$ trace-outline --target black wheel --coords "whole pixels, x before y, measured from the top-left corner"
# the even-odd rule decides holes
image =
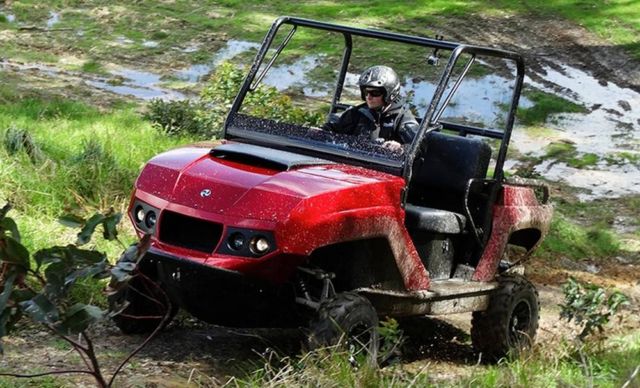
[[[537,289],[524,277],[511,275],[498,278],[500,286],[491,297],[487,310],[473,313],[471,336],[473,345],[476,350],[482,353],[484,359],[488,361],[496,361],[508,355],[516,355],[531,346],[534,340],[538,326],[539,314],[539,303]]]
[[[173,304],[168,301],[165,293],[160,290],[160,285],[151,278],[146,275],[137,274],[129,283],[127,288],[109,297],[110,308],[113,310],[127,301],[128,305],[118,314],[112,317],[117,327],[125,334],[141,334],[153,332],[161,323],[165,315],[169,310],[169,316],[163,326],[168,325],[177,312],[177,308]]]
[[[378,318],[375,309],[367,299],[355,293],[345,292],[322,304],[315,319],[311,322],[309,343],[312,349],[328,346],[345,346],[349,352],[351,361],[357,363],[364,361],[375,362],[377,358],[379,338],[378,333]]]

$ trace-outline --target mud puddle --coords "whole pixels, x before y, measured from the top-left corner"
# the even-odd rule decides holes
[[[589,200],[601,197],[618,197],[623,195],[640,193],[640,141],[640,94],[630,89],[620,87],[610,82],[600,82],[584,71],[564,65],[559,65],[557,69],[544,66],[544,74],[535,74],[542,79],[537,81],[527,76],[525,82],[532,87],[558,95],[572,102],[584,105],[590,110],[587,114],[571,113],[558,114],[549,118],[544,126],[552,130],[545,136],[532,136],[519,127],[514,131],[512,143],[520,152],[534,156],[543,156],[550,141],[569,143],[574,146],[578,156],[586,154],[596,154],[600,160],[595,165],[581,170],[553,160],[546,160],[535,168],[536,172],[549,180],[562,182],[574,187],[587,190],[578,197],[583,200]],[[620,155],[625,155],[628,160],[620,159]]]
[[[60,22],[60,14],[56,12],[51,11],[50,10],[49,17],[46,22],[46,24],[47,28],[51,28],[53,27]]]
[[[161,87],[161,76],[153,73],[124,68],[120,68],[111,72],[114,77],[110,78],[92,75],[82,72],[63,70],[56,67],[35,63],[31,64],[27,63],[12,62],[5,60],[0,60],[0,70],[5,71],[12,71],[24,73],[34,72],[58,79],[63,78],[71,81],[84,83],[94,88],[114,93],[119,95],[130,96],[138,99],[147,100],[155,99],[170,100],[179,100],[186,99],[187,95],[172,89]]]

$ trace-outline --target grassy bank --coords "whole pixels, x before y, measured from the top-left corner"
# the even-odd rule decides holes
[[[68,212],[86,215],[97,210],[106,210],[112,207],[119,211],[124,211],[135,179],[145,161],[160,152],[191,140],[180,137],[167,137],[142,118],[134,106],[126,106],[106,112],[101,112],[80,102],[61,99],[21,98],[16,97],[15,101],[0,105],[0,158],[2,165],[0,172],[0,202],[11,201],[14,206],[14,215],[23,230],[26,245],[32,250],[73,241],[75,232],[64,228],[56,222],[57,217]],[[118,254],[122,247],[113,246],[113,253]]]

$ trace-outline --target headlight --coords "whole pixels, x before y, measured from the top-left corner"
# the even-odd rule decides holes
[[[145,220],[145,225],[150,229],[154,227],[157,221],[157,216],[154,210],[149,210],[146,215]]]
[[[134,218],[136,222],[137,223],[138,223],[142,222],[145,218],[145,213],[144,208],[140,205],[138,205],[135,209],[133,215],[134,213]]]
[[[276,249],[275,239],[272,232],[268,231],[237,228],[227,226],[223,243],[219,245],[217,252],[222,254],[254,258],[261,257],[272,252]]]
[[[252,238],[250,246],[251,251],[255,254],[261,255],[265,253],[270,250],[270,244],[266,237],[262,236],[257,236]]]
[[[243,249],[245,244],[245,237],[242,233],[238,232],[234,232],[236,233],[231,234],[228,240],[228,244],[231,249],[238,251]]]
[[[145,233],[153,233],[158,219],[158,215],[160,214],[160,210],[147,204],[143,202],[138,199],[136,199],[131,209],[132,209],[130,215],[131,218],[137,228]]]

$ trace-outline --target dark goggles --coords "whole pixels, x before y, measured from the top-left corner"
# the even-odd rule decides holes
[[[384,91],[379,89],[366,89],[365,91],[365,95],[370,95],[373,97],[379,97],[384,95]]]

